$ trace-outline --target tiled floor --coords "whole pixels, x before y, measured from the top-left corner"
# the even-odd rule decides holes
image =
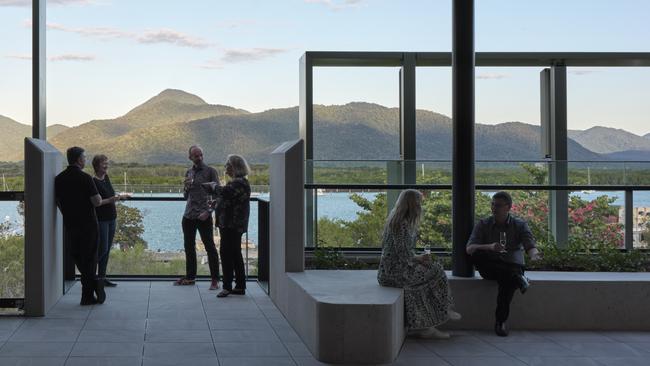
[[[33,366],[92,365],[112,366],[125,365],[196,365],[319,365],[271,301],[255,283],[249,283],[248,295],[216,299],[215,292],[207,291],[208,283],[200,282],[197,286],[175,287],[168,282],[121,282],[117,288],[108,289],[108,299],[105,304],[88,307],[79,306],[79,285],[64,296],[46,318],[29,319],[19,318],[0,318],[0,366],[27,365]],[[451,341],[407,339],[396,365],[479,365],[484,366],[529,365],[570,366],[613,365],[650,365],[650,332],[513,332],[509,338],[499,338],[488,332],[454,332]]]

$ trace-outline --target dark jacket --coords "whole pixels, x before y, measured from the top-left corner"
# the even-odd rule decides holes
[[[246,178],[241,177],[233,179],[224,186],[213,185],[212,191],[218,196],[217,200],[218,202],[216,209],[216,227],[231,229],[241,233],[247,232],[250,209],[250,197],[251,191],[249,183]]]

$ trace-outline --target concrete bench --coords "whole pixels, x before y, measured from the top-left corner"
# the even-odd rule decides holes
[[[517,291],[512,302],[508,325],[513,329],[523,329],[538,330],[546,329],[563,330],[650,330],[650,317],[646,316],[650,305],[650,273],[554,272],[525,272],[532,284],[524,296]],[[497,282],[482,280],[478,272],[474,278],[461,278],[453,277],[447,272],[455,305],[455,309],[464,316],[460,322],[449,322],[443,327],[449,329],[492,329],[494,322],[494,311],[496,306]]]
[[[396,358],[405,337],[403,298],[403,290],[378,286],[375,270],[313,270],[288,274],[290,300],[287,318],[315,357],[321,361],[333,363],[390,363]],[[509,324],[512,329],[593,330],[650,330],[650,317],[645,316],[650,306],[650,273],[585,273],[563,272],[526,272],[532,286],[525,295],[516,293],[512,303]],[[483,280],[478,274],[473,278],[457,278],[447,272],[456,310],[463,315],[462,321],[445,323],[442,329],[493,329],[497,287],[496,282]]]
[[[335,363],[368,363],[375,364],[392,362],[397,356],[405,338],[403,296],[403,290],[378,286],[375,271],[337,270],[309,270],[304,272],[288,273],[288,287],[289,294],[288,319],[314,356],[322,362]]]

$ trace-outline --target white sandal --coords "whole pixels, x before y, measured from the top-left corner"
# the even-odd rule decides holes
[[[449,309],[448,312],[448,314],[449,320],[456,321],[460,320],[462,319],[462,315],[459,313],[453,310]]]
[[[426,338],[445,339],[449,339],[451,334],[441,331],[434,327],[431,327],[421,332],[417,335],[421,338]]]

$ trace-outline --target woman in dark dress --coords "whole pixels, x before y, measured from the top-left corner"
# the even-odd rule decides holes
[[[104,281],[104,285],[108,287],[114,287],[118,285],[106,279],[106,272],[110,250],[112,246],[116,227],[116,220],[117,214],[115,202],[120,200],[120,196],[116,195],[108,175],[108,158],[104,155],[94,155],[92,163],[95,173],[93,179],[96,187],[102,199],[100,206],[95,208],[99,226],[98,251],[98,273],[97,278]]]
[[[247,179],[250,169],[245,159],[238,155],[228,155],[225,165],[225,173],[232,179],[224,186],[219,186],[216,182],[204,183],[206,190],[216,195],[216,220],[220,235],[220,251],[223,273],[223,289],[216,297],[225,297],[231,294],[244,296],[246,287],[245,269],[241,249],[241,240],[243,233],[247,232],[250,208],[249,202],[251,190]],[[232,287],[233,273],[234,271],[235,288]]]

